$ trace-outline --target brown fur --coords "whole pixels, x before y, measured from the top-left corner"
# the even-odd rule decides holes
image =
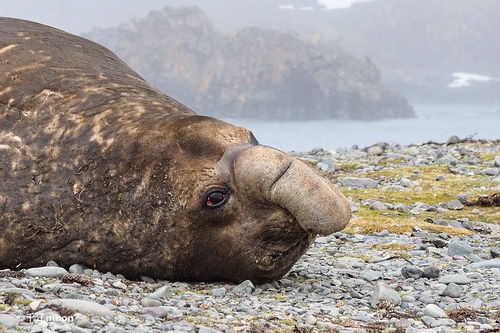
[[[0,268],[23,268],[41,265],[52,259],[64,266],[79,263],[104,271],[111,271],[133,277],[143,275],[172,280],[270,280],[283,276],[314,240],[314,232],[306,232],[285,209],[260,198],[248,197],[245,190],[235,191],[225,207],[215,210],[204,209],[202,198],[207,189],[216,185],[237,188],[221,175],[231,173],[233,155],[222,173],[216,167],[227,151],[240,146],[254,146],[258,144],[249,131],[211,118],[200,116],[152,87],[107,49],[92,42],[43,25],[16,19],[0,18]],[[274,252],[287,254],[271,264],[262,265]]]

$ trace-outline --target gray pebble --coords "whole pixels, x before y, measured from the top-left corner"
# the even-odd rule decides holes
[[[13,329],[17,327],[18,323],[18,322],[15,316],[4,314],[0,314],[0,326],[1,326],[8,329]]]
[[[100,304],[92,301],[81,300],[75,299],[57,299],[49,302],[49,304],[58,305],[74,311],[79,312],[83,314],[92,315],[107,316],[112,314],[112,311]]]
[[[453,200],[447,203],[447,208],[451,210],[461,210],[465,207],[464,206],[459,200]]]
[[[346,177],[345,177],[340,179],[339,184],[341,187],[358,188],[376,188],[378,184],[376,180],[369,178]]]
[[[495,259],[486,260],[468,265],[468,268],[472,269],[485,268],[500,268],[500,258],[493,258]]]
[[[384,229],[379,232],[374,232],[371,234],[375,236],[382,237],[389,236],[390,234],[388,230],[386,229]]]
[[[398,306],[401,302],[401,298],[397,292],[384,282],[378,282],[373,293],[371,303],[371,307],[376,308],[381,301],[387,301]]]
[[[423,269],[423,277],[430,279],[434,278],[438,278],[440,274],[440,269],[439,269],[435,267],[427,267]]]
[[[423,312],[425,316],[429,316],[435,318],[439,318],[446,317],[446,313],[440,308],[437,305],[433,304],[429,304],[424,307]]]
[[[84,274],[84,272],[86,268],[85,266],[78,264],[74,264],[69,267],[69,272],[71,273],[80,274]]]
[[[450,297],[455,298],[461,297],[464,292],[463,288],[459,285],[455,283],[450,283],[443,292],[441,295]]]
[[[500,247],[498,246],[490,248],[490,254],[492,258],[499,258],[500,256]]]
[[[214,297],[222,297],[226,296],[226,289],[222,287],[221,288],[217,288],[211,289],[211,292]]]
[[[401,268],[401,273],[405,278],[409,278],[418,279],[422,277],[424,273],[420,268],[412,266],[405,266]]]
[[[454,135],[450,137],[447,142],[449,144],[456,144],[460,142],[460,138],[458,136]]]
[[[39,277],[56,278],[61,277],[69,272],[65,269],[60,267],[49,266],[46,266],[42,267],[30,268],[25,271],[26,275],[33,277]]]
[[[500,173],[500,168],[487,168],[483,170],[483,173],[486,175],[491,176],[495,176]]]
[[[500,154],[499,156],[495,156],[494,161],[493,163],[495,167],[500,167]]]
[[[249,280],[247,280],[241,283],[233,289],[234,293],[239,295],[250,294],[251,294],[255,287],[251,281]]]
[[[367,281],[374,281],[380,279],[382,275],[382,273],[378,271],[368,270],[367,271],[363,271],[361,275],[361,278]]]
[[[473,249],[468,243],[461,241],[451,241],[448,245],[448,255],[452,256],[456,256],[456,255],[460,256],[464,256],[473,253]]]
[[[445,275],[439,278],[438,282],[440,283],[447,284],[453,283],[458,284],[468,284],[472,281],[464,274],[451,274],[449,275]]]

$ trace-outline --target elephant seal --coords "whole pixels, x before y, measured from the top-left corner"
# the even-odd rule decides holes
[[[64,266],[79,263],[104,271],[119,272],[132,279],[144,275],[155,278],[184,281],[268,281],[282,277],[307,249],[317,234],[328,234],[343,229],[350,219],[350,207],[344,196],[327,180],[310,167],[280,151],[259,144],[249,130],[211,118],[198,115],[150,85],[109,50],[93,42],[44,25],[12,18],[0,18],[0,268],[23,268],[43,265],[50,259]]]

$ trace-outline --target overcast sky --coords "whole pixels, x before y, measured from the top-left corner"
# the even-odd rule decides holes
[[[72,33],[78,34],[86,32],[90,30],[94,27],[106,27],[115,26],[128,20],[133,17],[144,17],[150,10],[163,8],[166,5],[164,0],[107,0],[103,1],[91,0],[0,0],[0,16],[4,16],[21,18],[47,24]],[[320,2],[330,8],[340,8],[350,6],[352,2],[366,1],[368,0],[320,0]],[[230,5],[231,0],[227,1]]]

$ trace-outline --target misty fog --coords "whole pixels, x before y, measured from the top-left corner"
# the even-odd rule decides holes
[[[218,0],[82,1],[0,1],[0,15],[36,21],[91,39],[111,49],[136,71],[157,87],[199,113],[221,118],[250,128],[261,142],[286,150],[309,150],[318,146],[330,148],[357,144],[363,146],[382,141],[405,144],[447,140],[451,136],[497,139],[500,133],[500,70],[497,64],[500,54],[500,4],[494,0],[445,0],[438,3],[432,0],[388,0],[366,1],[344,0],[280,0],[234,1]]]

